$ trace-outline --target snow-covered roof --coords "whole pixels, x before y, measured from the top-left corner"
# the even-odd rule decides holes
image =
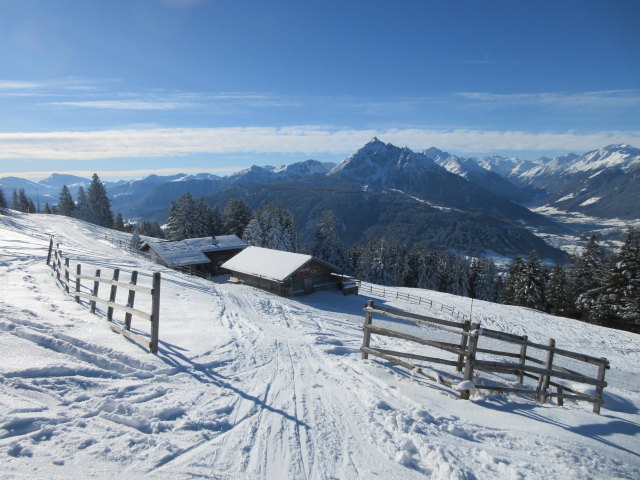
[[[206,237],[182,240],[183,241],[169,241],[149,242],[149,246],[166,262],[167,266],[172,267],[209,263],[210,259],[204,253],[244,248],[248,245],[235,235],[215,236],[216,244],[213,243],[212,237]]]
[[[223,264],[222,267],[231,271],[257,276],[277,281],[283,281],[308,262],[314,260],[320,263],[331,266],[309,255],[282,251],[258,247],[250,246]]]

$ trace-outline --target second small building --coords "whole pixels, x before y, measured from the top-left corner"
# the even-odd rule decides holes
[[[310,255],[295,253],[250,246],[239,253],[223,264],[222,268],[229,270],[235,279],[242,283],[271,291],[280,295],[287,296],[304,295],[320,289],[339,288],[340,280],[334,275],[342,272],[339,268]]]

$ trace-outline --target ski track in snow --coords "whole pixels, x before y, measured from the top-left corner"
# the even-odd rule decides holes
[[[611,362],[602,416],[591,413],[589,404],[568,402],[562,407],[538,404],[522,396],[474,396],[470,402],[458,400],[456,392],[383,362],[360,360],[364,297],[344,297],[338,292],[321,292],[292,300],[248,287],[212,282],[180,274],[118,249],[104,237],[129,236],[62,217],[38,215],[0,216],[0,277],[5,288],[0,299],[0,454],[3,460],[0,478],[110,478],[124,475],[134,478],[397,479],[640,478],[640,386],[637,381],[640,361],[639,336],[552,317],[525,309],[475,302],[472,317],[488,327],[525,335],[544,344],[553,335],[560,347],[608,357]],[[149,283],[152,271],[162,271],[160,353],[155,357],[110,330],[102,312],[95,316],[57,288],[45,261],[49,236],[54,233],[71,262],[102,269],[107,276],[112,268],[140,271],[141,283]],[[471,300],[424,290],[419,294],[467,312]],[[400,340],[375,337],[375,344],[387,349],[407,347]],[[429,314],[416,305],[375,299],[397,308]],[[147,324],[134,317],[133,327],[144,333]]]

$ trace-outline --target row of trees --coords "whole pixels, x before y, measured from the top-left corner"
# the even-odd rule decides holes
[[[558,264],[550,270],[541,264],[534,250],[525,260],[516,255],[509,268],[501,298],[502,302],[536,309],[563,316],[580,319],[597,324],[634,331],[640,331],[640,230],[636,228],[629,228],[625,242],[617,255],[609,254],[598,244],[596,237],[592,236],[582,253],[571,257],[567,269]]]
[[[17,191],[14,188],[12,196],[11,209],[19,211],[26,213],[36,213],[37,209],[32,200],[27,197],[24,188]],[[0,213],[9,208],[4,192],[0,188]]]
[[[110,228],[114,226],[114,219],[111,209],[109,200],[104,186],[96,173],[94,173],[90,184],[86,193],[82,186],[78,189],[76,202],[75,203],[67,186],[63,186],[59,195],[58,208],[58,213],[62,215],[70,216],[84,220],[101,226]]]

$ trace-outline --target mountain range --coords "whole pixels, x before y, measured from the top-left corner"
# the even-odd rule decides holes
[[[240,198],[255,209],[267,203],[281,203],[294,212],[303,244],[312,244],[316,223],[324,210],[329,209],[335,212],[345,244],[349,245],[377,236],[408,244],[423,240],[438,246],[476,254],[493,251],[504,255],[525,254],[534,248],[544,257],[560,260],[565,254],[546,244],[531,232],[560,235],[568,233],[567,227],[531,210],[537,207],[551,207],[556,210],[605,218],[638,219],[637,200],[640,188],[640,150],[628,145],[611,145],[581,155],[573,154],[531,161],[500,156],[468,157],[453,155],[433,147],[419,152],[389,144],[375,138],[338,164],[308,160],[285,166],[256,166],[222,177],[210,174],[161,176],[151,175],[141,180],[104,182],[115,212],[121,212],[125,218],[165,221],[170,203],[181,194],[189,193],[196,198],[205,197],[208,203],[222,208],[230,198]],[[9,199],[12,189],[23,188],[32,199],[55,204],[62,185],[67,185],[74,196],[80,186],[88,188],[90,179],[69,175],[55,174],[37,183],[15,177],[0,178],[0,185]]]

